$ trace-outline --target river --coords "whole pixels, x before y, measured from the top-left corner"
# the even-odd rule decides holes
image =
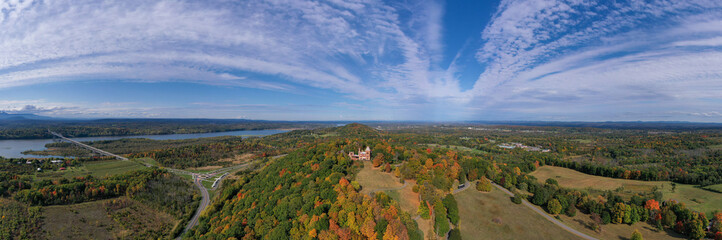
[[[154,135],[117,136],[91,137],[71,138],[74,140],[82,142],[86,141],[115,140],[126,138],[145,138],[157,140],[170,140],[185,139],[200,138],[224,136],[264,136],[286,132],[289,130],[283,130],[273,129],[271,130],[248,130],[238,131],[218,132],[206,133],[184,134]],[[46,150],[45,145],[54,141],[51,139],[33,139],[29,140],[0,140],[0,156],[7,158],[18,158],[29,157],[40,158],[55,157],[53,156],[26,155],[21,152],[28,150]]]

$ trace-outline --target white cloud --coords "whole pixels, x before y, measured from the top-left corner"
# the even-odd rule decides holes
[[[426,118],[444,117],[452,114],[455,118],[474,119],[496,114],[510,117],[529,116],[540,118],[601,118],[630,117],[629,112],[641,112],[650,116],[665,116],[676,111],[682,115],[715,118],[714,114],[681,114],[685,112],[711,113],[720,106],[699,99],[719,100],[722,90],[722,12],[722,3],[716,0],[670,1],[504,0],[481,34],[482,46],[477,46],[476,59],[481,66],[458,66],[454,57],[449,67],[439,67],[445,53],[443,15],[444,3],[437,1],[402,3],[377,0],[327,1],[295,0],[241,1],[89,1],[13,1],[0,1],[0,89],[61,81],[104,79],[147,82],[177,81],[293,92],[300,86],[334,90],[356,100],[368,100],[394,114],[399,113]],[[457,74],[463,67],[485,67],[470,91],[462,91]],[[84,109],[89,112],[113,111],[124,112],[149,110],[134,106]],[[46,109],[55,105],[33,105]]]
[[[564,115],[574,119],[591,120],[613,120],[631,115],[624,112],[644,113],[635,117],[670,115],[668,112],[694,108],[712,109],[720,107],[704,103],[700,99],[719,99],[722,92],[722,70],[718,68],[722,62],[722,48],[699,48],[719,46],[720,26],[722,3],[715,1],[620,1],[614,2],[536,0],[502,1],[499,10],[482,34],[485,43],[477,52],[477,59],[487,66],[474,87],[472,104],[484,106],[477,113],[488,111],[518,112],[518,116],[542,117]]]
[[[29,4],[11,4],[0,5],[5,13],[0,26],[0,88],[4,88],[50,82],[97,78],[142,81],[187,81],[220,85],[230,85],[283,91],[291,88],[287,81],[348,94],[353,98],[401,101],[416,93],[445,96],[458,92],[452,80],[434,79],[434,73],[429,73],[429,59],[440,51],[441,13],[434,5],[420,7],[434,19],[419,23],[422,33],[415,33],[416,29],[404,29],[395,8],[376,0],[318,2],[309,0],[224,2],[186,1],[48,1]],[[281,80],[264,80],[246,77],[243,73],[232,73],[240,70],[254,74],[260,73],[269,76],[282,76]],[[395,88],[395,95],[369,86],[375,85]],[[433,91],[440,86],[447,91]],[[431,54],[426,48],[433,48]]]

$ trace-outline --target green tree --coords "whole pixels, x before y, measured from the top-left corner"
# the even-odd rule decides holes
[[[550,214],[554,214],[555,215],[560,213],[562,209],[562,207],[560,203],[557,199],[552,199],[548,202],[547,207],[547,209]]]
[[[636,229],[635,230],[632,234],[630,238],[630,240],[643,240],[643,237],[641,233]]]
[[[613,206],[615,207],[612,210],[612,223],[617,223],[617,224],[626,222],[625,220],[625,216],[627,213],[627,208],[626,204],[622,203],[617,203]]]
[[[558,186],[558,182],[557,180],[552,178],[548,178],[545,182],[545,184]]]
[[[434,228],[438,236],[446,236],[450,229],[449,222],[447,218],[447,212],[441,200],[437,200],[434,205],[434,219],[435,221]]]
[[[418,214],[424,219],[429,219],[430,217],[430,211],[425,201],[421,201],[417,213]]]
[[[694,214],[692,218],[688,223],[686,227],[689,233],[689,237],[693,239],[700,239],[705,237],[706,233],[706,226],[704,221],[702,217],[700,215],[702,214]]]
[[[522,198],[520,194],[515,194],[511,199],[512,202],[516,204],[521,204],[522,202]]]
[[[459,219],[460,219],[459,214],[458,206],[457,202],[452,194],[447,194],[443,200],[443,203],[447,210],[448,217],[452,224],[457,225],[458,225]]]
[[[457,228],[450,230],[448,240],[461,240],[462,238],[460,232],[458,228]]]

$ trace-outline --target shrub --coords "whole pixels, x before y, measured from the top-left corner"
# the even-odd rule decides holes
[[[511,201],[516,204],[521,204],[522,202],[522,196],[521,198],[520,194],[515,194],[512,198],[511,196]]]
[[[642,235],[639,231],[635,229],[635,230],[632,234],[630,238],[630,240],[643,240],[643,236]]]
[[[566,215],[570,217],[574,217],[576,214],[576,208],[572,206],[570,206],[565,213]]]
[[[557,180],[552,178],[549,178],[544,182],[549,185],[554,185],[558,186],[558,182]]]
[[[430,211],[425,201],[422,201],[419,206],[419,208],[417,212],[421,217],[421,218],[425,219],[429,219],[430,217]]]
[[[448,239],[451,240],[460,240],[462,239],[461,236],[459,229],[453,229],[449,232],[449,236]]]

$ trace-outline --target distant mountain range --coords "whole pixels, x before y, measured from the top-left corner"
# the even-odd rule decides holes
[[[0,120],[51,120],[56,119],[51,117],[41,116],[33,114],[13,114],[5,112],[0,111]]]

